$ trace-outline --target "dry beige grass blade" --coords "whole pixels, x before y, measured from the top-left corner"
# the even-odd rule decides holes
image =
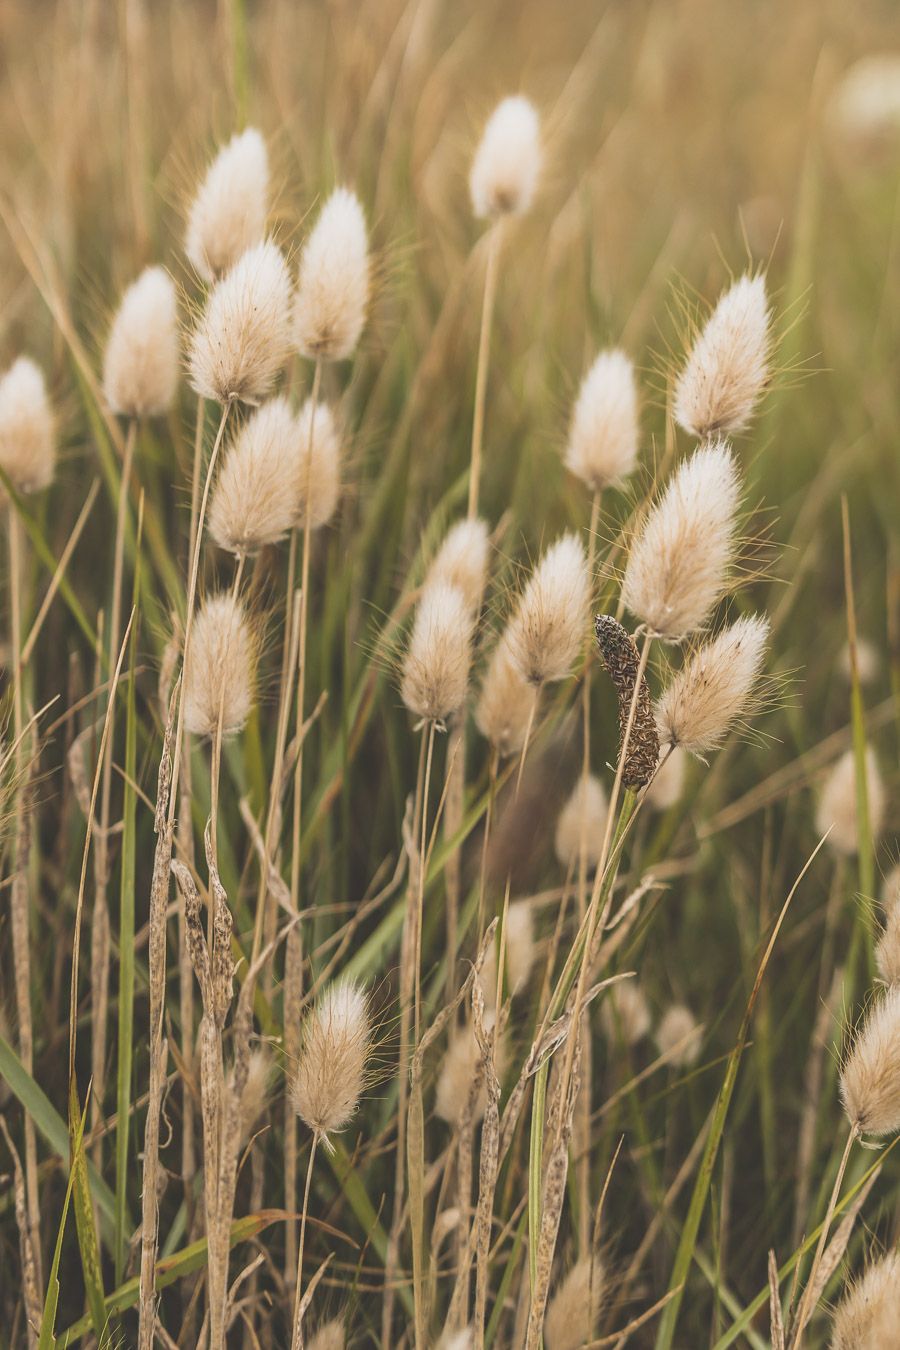
[[[14,1175],[14,1206],[19,1238],[25,1310],[28,1327],[29,1345],[36,1346],[38,1331],[41,1322],[42,1304],[28,1217],[28,1209],[25,1178],[19,1154],[7,1126],[5,1118],[0,1114],[0,1128],[13,1161]]]
[[[500,1022],[500,1012],[492,1032],[487,1030],[484,1023],[484,998],[481,982],[475,981],[472,990],[473,1026],[481,1057],[481,1069],[487,1097],[482,1126],[479,1172],[479,1193],[475,1220],[476,1289],[472,1335],[474,1350],[482,1350],[484,1343],[484,1326],[489,1284],[489,1250],[494,1199],[499,1165],[499,1148],[500,1126],[499,1104],[501,1088],[495,1065],[496,1030]]]
[[[782,1315],[777,1263],[774,1250],[770,1249],[768,1256],[768,1276],[770,1295],[770,1334],[772,1342],[772,1350],[786,1350],[785,1341],[785,1330]]]
[[[67,571],[70,562],[95,503],[100,487],[100,479],[94,479],[78,517],[61,554],[27,638],[22,647],[21,660],[23,668],[27,666],[49,611]]]

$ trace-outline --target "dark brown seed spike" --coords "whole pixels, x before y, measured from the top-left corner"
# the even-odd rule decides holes
[[[600,615],[595,617],[595,634],[601,660],[617,691],[619,726],[619,750],[620,754],[633,696],[641,658],[634,640],[620,623],[612,616]],[[622,781],[629,789],[639,789],[647,784],[656,769],[659,757],[659,741],[649,688],[642,674],[624,766]]]

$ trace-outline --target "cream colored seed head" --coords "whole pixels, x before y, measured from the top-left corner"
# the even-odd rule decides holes
[[[637,461],[639,428],[637,391],[633,365],[625,353],[617,348],[600,353],[583,380],[572,415],[565,464],[570,471],[583,480],[593,493],[617,484],[633,472]]]
[[[688,1008],[682,1005],[671,1005],[663,1016],[656,1031],[657,1044],[661,1054],[667,1057],[668,1061],[677,1067],[690,1067],[696,1062],[700,1052],[702,1040],[702,1029]]]
[[[327,200],[302,251],[294,307],[294,342],[303,356],[331,361],[344,359],[353,354],[363,328],[369,299],[370,269],[365,215],[356,194],[345,188],[337,188]]]
[[[878,647],[873,643],[864,638],[858,638],[856,651],[857,669],[859,680],[862,685],[869,685],[875,683],[879,677],[881,666],[881,657]],[[846,680],[850,681],[851,675],[850,648],[848,644],[844,644],[839,657],[838,668],[841,674]]]
[[[600,780],[592,775],[580,777],[558,817],[555,834],[555,850],[557,858],[564,868],[578,867],[583,841],[588,869],[596,866],[600,858],[607,821],[608,807],[607,794]]]
[[[594,1334],[603,1299],[605,1281],[603,1268],[598,1256],[584,1256],[573,1264],[558,1286],[548,1305],[544,1326],[544,1337],[547,1350],[576,1350],[590,1342]]]
[[[336,1317],[318,1329],[308,1343],[309,1350],[345,1350],[346,1339],[343,1321]]]
[[[664,812],[676,804],[683,793],[687,766],[687,752],[677,747],[672,751],[665,750],[661,751],[661,764],[646,790],[644,798],[646,805],[655,811]]]
[[[481,608],[487,576],[489,548],[489,538],[487,524],[479,519],[466,519],[458,522],[448,531],[428,570],[425,583],[426,587],[435,582],[441,582],[458,587],[473,613],[478,614]]]
[[[30,358],[19,357],[0,379],[0,465],[17,491],[26,494],[43,489],[52,481],[56,462],[55,427],[42,372]],[[7,495],[0,486],[0,502]]]
[[[726,443],[719,442],[700,448],[681,463],[630,549],[622,589],[624,605],[653,633],[667,641],[678,641],[703,627],[716,603],[726,591],[736,552],[736,518],[741,496],[741,480],[732,452]]]
[[[474,1344],[473,1334],[471,1328],[467,1327],[459,1331],[444,1330],[437,1345],[437,1350],[473,1350]]]
[[[476,726],[499,756],[505,757],[519,752],[523,746],[529,722],[533,718],[538,690],[526,680],[512,657],[505,636],[501,636],[494,649],[484,675],[475,712]]]
[[[259,401],[270,389],[289,352],[291,288],[290,276],[282,252],[269,240],[248,250],[212,288],[202,315],[190,340],[189,364],[192,389],[203,397],[222,403],[235,399],[252,403]]]
[[[481,1054],[472,1023],[468,1021],[464,1027],[457,1027],[452,1031],[436,1084],[435,1111],[437,1115],[451,1125],[455,1125],[466,1108],[470,1093],[481,1070]],[[476,1097],[472,1119],[477,1124],[483,1117],[487,1102],[485,1086],[481,1081]],[[505,1043],[502,1037],[498,1040],[496,1070],[502,1076],[505,1055]],[[485,1032],[491,1033],[494,1023],[494,1013],[486,1010],[484,1017]]]
[[[705,326],[695,342],[677,382],[675,394],[675,417],[680,426],[700,439],[718,433],[732,434],[746,428],[769,378],[771,358],[770,312],[764,277],[745,275],[723,294]]]
[[[831,1346],[831,1350],[885,1350],[889,1347],[900,1346],[900,1252],[890,1251],[868,1268],[862,1278],[852,1283],[835,1311]]]
[[[226,453],[214,485],[209,512],[209,533],[219,547],[237,555],[251,554],[281,539],[294,526],[298,509],[296,467],[300,454],[300,440],[296,419],[287,400],[279,397],[268,401],[251,413],[232,441]]]
[[[601,1005],[601,1022],[608,1040],[614,1044],[621,1040],[628,1046],[633,1046],[645,1037],[650,1030],[651,1018],[644,994],[634,979],[627,979],[612,986]]]
[[[301,1046],[291,1090],[291,1098],[295,1111],[313,1132],[324,1139],[345,1127],[356,1111],[360,1097],[367,1084],[367,1068],[372,1046],[367,997],[360,987],[350,982],[338,982],[330,985],[306,1016],[301,1028]]]
[[[412,631],[402,670],[401,696],[406,707],[424,721],[440,723],[462,706],[466,696],[472,649],[473,619],[462,592],[456,587],[439,582],[424,590],[416,610]]]
[[[296,525],[317,529],[328,523],[334,515],[340,494],[340,441],[335,420],[328,405],[307,399],[296,417],[298,454],[295,463]]]
[[[273,1079],[273,1066],[270,1053],[263,1047],[250,1053],[247,1069],[247,1076],[240,1102],[240,1135],[242,1143],[248,1141],[260,1116],[264,1110]],[[228,1091],[230,1097],[234,1092],[234,1074],[232,1069],[228,1078]]]
[[[505,637],[512,658],[518,666],[521,674],[535,686],[566,678],[584,645],[588,624],[590,589],[586,557],[582,543],[574,533],[567,533],[555,542],[543,555],[524,588],[506,630]]]
[[[697,650],[674,677],[657,702],[656,717],[661,747],[680,746],[687,752],[700,756],[721,746],[728,730],[744,717],[750,708],[764,658],[770,625],[766,618],[746,617],[740,619]]]
[[[195,271],[207,282],[211,282],[236,263],[242,254],[264,238],[268,208],[269,174],[268,155],[263,137],[255,128],[250,128],[235,136],[222,148],[210,166],[190,208],[184,248]]]
[[[221,708],[223,736],[233,735],[243,727],[252,708],[255,690],[258,637],[241,601],[227,592],[221,592],[205,599],[194,619],[184,675],[184,725],[189,734],[210,737],[217,732]]]
[[[828,845],[838,853],[849,857],[856,854],[859,848],[857,802],[856,765],[854,752],[850,749],[836,762],[825,781],[821,794],[816,815],[816,829],[820,836],[828,832]],[[869,823],[873,839],[881,833],[884,821],[885,793],[876,757],[872,748],[867,748],[865,757]]]
[[[889,985],[900,984],[900,895],[895,889],[887,894],[883,902],[884,916],[884,926],[875,948],[875,957],[880,977]]]
[[[522,96],[513,96],[505,99],[497,106],[488,121],[475,154],[470,175],[470,190],[475,217],[484,218],[521,214],[530,208],[536,191],[541,167],[540,127],[538,115],[532,103]]]
[[[507,994],[515,995],[525,987],[532,969],[536,955],[533,914],[529,902],[524,900],[511,903],[507,912],[504,963],[504,989]],[[497,1001],[497,946],[495,942],[488,949],[479,977],[487,1008],[495,1008]]]
[[[900,985],[890,987],[873,1003],[845,1061],[840,1078],[841,1098],[850,1123],[862,1133],[879,1136],[891,1134],[900,1129]]]
[[[172,406],[177,390],[180,357],[175,287],[162,267],[148,267],[125,292],[111,328],[104,356],[103,384],[104,396],[112,412],[131,417],[162,415]]]

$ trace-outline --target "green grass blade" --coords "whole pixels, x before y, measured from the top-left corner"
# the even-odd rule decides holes
[[[59,1269],[65,1229],[75,1176],[74,1167],[70,1173],[62,1211],[42,1315],[39,1337],[39,1350],[51,1350],[57,1343],[54,1331],[60,1288],[59,1279]],[[83,1146],[83,1135],[86,1111],[76,1129],[76,1146],[80,1151]],[[67,1344],[69,1339],[68,1334],[65,1338]]]
[[[108,1350],[109,1343],[104,1291],[94,1216],[94,1211],[83,1143],[83,1127],[84,1115],[80,1111],[74,1075],[69,1084],[70,1131],[72,1155],[71,1176],[73,1180],[72,1192],[75,1211],[77,1237],[88,1306],[94,1332],[98,1339],[100,1350]]]

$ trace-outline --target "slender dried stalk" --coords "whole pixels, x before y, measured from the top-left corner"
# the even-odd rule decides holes
[[[0,1114],[0,1129],[13,1161],[14,1177],[14,1201],[16,1221],[19,1237],[20,1254],[23,1282],[23,1293],[28,1330],[28,1345],[33,1347],[38,1345],[38,1330],[41,1321],[42,1303],[28,1218],[25,1180],[20,1157],[8,1129],[4,1117]]]
[[[491,332],[496,295],[502,239],[503,223],[501,218],[490,229],[487,242],[487,255],[477,362],[467,514],[471,520],[477,515],[480,487],[484,419]]]
[[[803,1296],[798,1310],[792,1344],[792,1350],[801,1350],[805,1329],[813,1313],[817,1294],[816,1278],[823,1256],[830,1226],[837,1204],[841,1187],[853,1146],[859,1136],[859,1126],[854,1123],[850,1128],[821,1229]]]
[[[306,1224],[313,1168],[319,1137],[317,1133],[313,1133],[306,1175],[300,1225],[300,1234],[298,1248],[298,1260],[296,1276],[295,1310],[292,1326],[291,1350],[302,1350],[303,1342],[302,1328],[303,1302],[301,1297],[302,1283],[302,1269]]]

